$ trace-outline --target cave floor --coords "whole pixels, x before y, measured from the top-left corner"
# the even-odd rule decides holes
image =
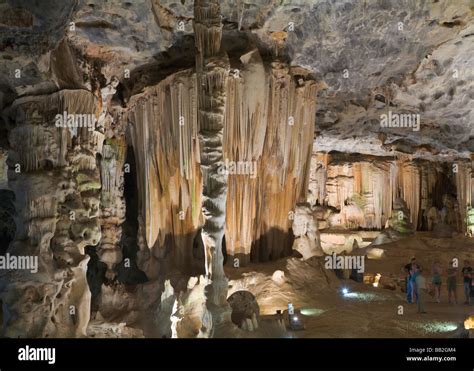
[[[254,264],[239,269],[227,268],[226,272],[230,280],[231,291],[245,289],[254,293],[260,306],[260,329],[244,334],[245,337],[291,337],[306,338],[317,337],[340,338],[380,338],[431,337],[436,338],[457,337],[461,334],[464,320],[470,315],[474,315],[474,305],[465,305],[461,278],[459,275],[457,290],[459,304],[448,304],[447,299],[446,277],[444,275],[440,303],[436,303],[433,297],[428,296],[426,300],[426,314],[418,314],[416,304],[406,304],[405,294],[398,285],[394,290],[360,283],[350,280],[341,280],[321,269],[323,258],[317,258],[319,262],[304,262],[300,259],[288,258],[273,262]],[[366,260],[365,273],[380,273],[386,281],[394,282],[404,277],[402,268],[414,255],[425,270],[427,281],[431,281],[431,264],[438,259],[445,270],[451,258],[458,258],[461,266],[464,259],[474,262],[474,242],[466,237],[444,238],[436,238],[430,233],[421,232],[412,237],[378,246],[386,251],[384,257],[379,260]],[[300,311],[306,329],[299,331],[283,331],[274,325],[276,309],[285,310],[288,302],[292,302]],[[285,271],[285,282],[277,284],[272,280],[272,275],[275,270]],[[349,295],[342,295],[341,287],[348,287]],[[404,313],[399,315],[401,305]]]

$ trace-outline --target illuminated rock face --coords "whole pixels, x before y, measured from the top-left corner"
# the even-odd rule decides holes
[[[130,111],[125,119],[130,123],[127,128],[135,157],[137,177],[137,187],[141,225],[139,236],[143,236],[142,249],[151,249],[153,259],[162,257],[166,244],[172,257],[173,265],[179,266],[182,271],[192,271],[193,242],[199,228],[204,222],[201,214],[202,196],[202,178],[198,160],[200,156],[195,102],[196,80],[191,71],[183,71],[167,78],[157,85],[147,90],[143,96],[133,97],[129,103]],[[153,276],[153,267],[146,268],[141,267],[149,276]]]
[[[149,278],[156,277],[157,263],[165,276],[175,269],[185,275],[209,274],[212,283],[209,288],[210,302],[216,306],[226,306],[227,283],[222,270],[222,245],[224,238],[229,262],[240,267],[251,261],[265,261],[291,254],[293,237],[290,228],[296,203],[306,198],[314,125],[316,84],[302,68],[291,68],[283,62],[264,62],[256,49],[240,56],[240,69],[230,69],[228,59],[214,44],[218,22],[201,20],[196,23],[197,42],[205,43],[198,46],[197,69],[174,73],[156,85],[131,98],[123,121],[128,122],[127,132],[135,155],[139,201],[139,239],[140,251],[139,265]],[[196,3],[198,13],[213,14],[215,8],[203,12]],[[213,325],[219,325],[219,319],[213,318]]]
[[[305,260],[310,258],[313,256],[323,256],[323,251],[321,245],[321,241],[318,226],[318,212],[311,209],[310,205],[306,204],[301,204],[296,207],[296,211],[293,218],[292,231],[295,237],[296,237],[293,244],[293,249],[299,252]]]
[[[316,255],[366,246],[379,234],[374,244],[400,238],[422,229],[449,236],[456,231],[474,234],[474,212],[472,206],[472,110],[469,105],[474,78],[464,67],[472,55],[472,11],[468,0],[425,2],[377,2],[368,7],[362,2],[325,0],[313,1],[209,1],[83,2],[52,0],[51,8],[23,1],[20,9],[11,2],[0,5],[1,43],[5,57],[0,59],[0,129],[0,210],[1,222],[0,251],[39,257],[39,273],[1,271],[0,295],[6,310],[6,336],[85,336],[91,310],[106,320],[140,321],[151,318],[144,331],[153,336],[208,337],[225,318],[227,283],[222,267],[223,260],[235,267],[282,258],[297,250],[307,261]],[[391,110],[421,114],[420,130],[381,127],[380,116]],[[99,121],[94,130],[55,128],[54,116],[63,112],[92,115]],[[283,277],[274,279],[283,286]]]
[[[223,132],[223,154],[220,161],[215,163],[215,177],[222,173],[227,177],[225,240],[229,262],[244,265],[249,261],[266,261],[290,254],[293,239],[290,230],[296,203],[306,199],[314,126],[315,100],[317,86],[302,69],[291,68],[280,62],[269,65],[263,62],[256,50],[241,57],[244,64],[238,74],[230,73],[227,79],[225,121]],[[220,197],[204,196],[199,160],[203,164],[202,153],[203,140],[199,140],[195,94],[200,92],[193,72],[188,70],[174,74],[130,101],[129,128],[138,167],[140,201],[147,245],[152,249],[158,249],[170,241],[181,269],[191,269],[192,259],[190,250],[198,229],[204,225],[204,219],[200,212],[204,198],[215,206]]]
[[[306,200],[312,144],[314,133],[315,97],[318,87],[305,70],[298,68],[290,68],[282,62],[274,62],[269,65],[264,64],[256,51],[240,57],[244,65],[239,79],[231,79],[224,147],[227,158],[254,164],[257,170],[254,178],[246,174],[229,176],[229,185],[227,205],[226,243],[228,255],[239,260],[241,266],[250,259],[255,262],[273,260],[289,254],[293,240],[289,230],[291,226],[296,203]]]
[[[433,230],[435,225],[445,224],[460,232],[466,232],[466,211],[471,203],[472,183],[470,162],[466,161],[454,164],[450,163],[441,163],[424,160],[413,160],[409,156],[394,158],[363,155],[353,155],[349,157],[343,153],[326,154],[314,152],[312,158],[308,200],[312,205],[326,205],[336,211],[328,217],[329,227],[348,229],[375,229],[380,230],[392,223],[403,229],[396,220],[399,208],[397,199],[402,200],[407,209],[407,213],[400,214],[400,220],[404,220],[409,214],[407,222],[413,226],[407,228],[406,232],[415,230]]]

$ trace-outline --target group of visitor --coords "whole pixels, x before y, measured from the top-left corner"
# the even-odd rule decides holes
[[[413,257],[409,263],[404,268],[406,275],[406,299],[408,303],[417,303],[419,313],[426,313],[425,306],[426,297],[431,291],[437,303],[440,303],[440,299],[443,269],[439,261],[433,262],[431,273],[431,282],[427,283],[422,267],[417,262],[416,257]],[[457,285],[458,269],[455,261],[451,261],[446,271],[446,281],[448,293],[448,303],[452,303],[453,297],[457,305]],[[472,283],[473,279],[473,270],[468,261],[466,260],[461,271],[463,282],[465,301],[464,303],[468,305],[471,303],[471,293],[473,293]]]

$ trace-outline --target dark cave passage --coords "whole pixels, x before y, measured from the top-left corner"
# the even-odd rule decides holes
[[[140,283],[146,282],[147,278],[144,272],[139,269],[136,262],[136,257],[138,249],[137,241],[138,231],[138,190],[137,185],[136,162],[133,149],[130,145],[127,150],[125,163],[124,182],[124,195],[126,206],[126,220],[122,226],[122,240],[120,241],[123,257],[122,262],[117,265],[116,269],[118,282],[128,285],[134,285]]]
[[[15,210],[14,204],[15,196],[13,192],[9,190],[0,190],[0,255],[4,255],[9,245],[12,241],[15,235],[16,228],[14,220],[14,216]]]

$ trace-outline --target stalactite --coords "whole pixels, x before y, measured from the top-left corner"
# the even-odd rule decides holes
[[[313,151],[313,163],[311,169],[310,193],[308,200],[314,207],[318,204],[323,205],[325,200],[327,205],[340,211],[331,218],[331,227],[378,229],[382,229],[391,217],[398,198],[404,200],[409,211],[410,221],[418,230],[426,228],[437,220],[459,231],[461,227],[456,225],[456,220],[460,218],[458,208],[452,201],[455,190],[457,187],[459,204],[469,202],[471,193],[469,165],[455,165],[462,170],[456,175],[458,186],[456,186],[449,171],[451,167],[444,164],[426,160],[412,160],[408,155],[404,158],[382,157],[354,154],[348,155],[341,153],[324,154]],[[444,220],[439,219],[438,214],[444,214]],[[326,191],[320,195],[321,189]],[[325,158],[326,165],[322,165]]]
[[[112,281],[115,277],[114,267],[122,260],[122,255],[119,244],[122,234],[121,225],[125,220],[125,203],[123,195],[124,171],[126,148],[125,138],[120,136],[120,139],[111,138],[107,140],[102,149],[102,158],[100,163],[101,185],[102,183],[100,205],[101,213],[100,217],[101,221],[102,237],[98,254],[100,258],[107,266],[106,277]]]
[[[327,176],[328,161],[329,155],[326,153],[318,153],[314,147],[311,158],[309,182],[308,187],[308,192],[309,192],[307,201],[312,205],[327,205],[327,197],[326,199],[327,191],[326,187],[327,181]]]
[[[417,230],[418,222],[418,218],[421,204],[420,200],[421,190],[420,168],[416,164],[408,160],[400,160],[398,165],[397,188],[397,192],[406,203],[410,212],[410,221]]]
[[[297,202],[306,200],[314,125],[311,118],[315,113],[314,95],[317,87],[304,70],[288,68],[284,63],[275,63],[266,68],[257,51],[254,50],[242,56],[243,67],[238,76],[232,76],[229,83],[228,91],[229,101],[226,120],[225,137],[225,155],[230,161],[245,163],[255,167],[255,174],[229,174],[229,195],[227,199],[227,214],[226,243],[228,254],[241,265],[246,264],[251,257],[255,261],[265,261],[289,254],[293,242],[289,230],[292,222],[289,216]]]
[[[390,163],[390,159],[385,158],[378,161],[373,158],[362,158],[356,156],[351,161],[349,157],[345,159],[340,156],[335,156],[328,162],[327,181],[327,195],[328,205],[336,208],[340,210],[343,222],[349,218],[354,218],[355,213],[363,213],[364,217],[359,221],[353,220],[356,224],[356,226],[368,229],[381,229],[384,225],[390,216],[391,212],[392,199],[390,177],[391,168]]]
[[[456,177],[457,199],[461,222],[461,229],[463,233],[466,233],[468,224],[467,218],[469,210],[472,208],[472,165],[471,161],[460,161],[455,164],[456,166]]]
[[[240,57],[243,65],[238,74],[231,73],[226,86],[227,105],[223,135],[223,154],[221,170],[225,170],[225,161],[243,165],[244,173],[229,173],[228,178],[228,191],[226,201],[226,228],[225,235],[227,252],[231,259],[238,258],[238,265],[247,264],[252,254],[254,261],[276,259],[291,252],[292,239],[290,229],[292,220],[288,217],[297,202],[305,201],[310,174],[310,162],[316,105],[314,99],[317,87],[304,70],[289,67],[281,62],[270,66],[262,61],[258,51],[254,50]],[[196,88],[194,76],[188,71],[183,71],[164,80],[141,96],[133,97],[130,102],[131,111],[127,118],[132,124],[129,128],[138,164],[148,164],[149,174],[147,179],[145,167],[138,166],[139,183],[146,186],[139,189],[146,229],[147,243],[151,249],[159,236],[188,234],[194,236],[196,230],[202,226],[201,211],[201,188],[199,167],[200,149],[194,92]],[[173,213],[185,212],[186,220],[173,222],[166,205],[178,203],[176,196],[172,196],[173,169],[179,169],[181,189],[178,198],[182,208],[172,206]],[[200,97],[201,104],[219,104],[218,100],[208,97]],[[189,247],[177,243],[178,237],[173,237],[175,247],[184,250]],[[154,141],[160,141],[159,147]]]
[[[191,247],[197,231],[202,226],[201,205],[201,192],[202,184],[199,163],[200,156],[197,123],[197,108],[195,103],[196,81],[190,71],[184,71],[169,77],[147,91],[143,96],[134,97],[129,101],[130,111],[124,119],[130,122],[128,129],[137,164],[137,183],[144,186],[138,186],[141,218],[148,249],[165,249],[165,237],[170,240],[176,264],[185,272],[191,270]]]

